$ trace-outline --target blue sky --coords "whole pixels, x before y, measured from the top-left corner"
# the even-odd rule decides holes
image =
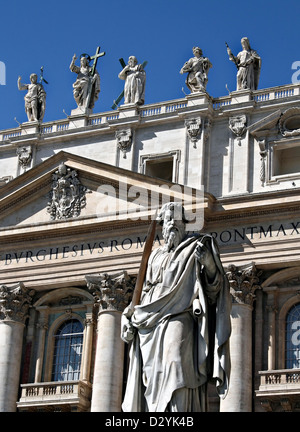
[[[124,82],[117,78],[121,68],[118,58],[123,57],[126,61],[130,55],[135,55],[139,62],[148,61],[146,69],[147,76],[145,104],[182,98],[189,91],[185,84],[185,75],[180,75],[179,71],[186,60],[192,57],[192,46],[200,46],[213,65],[209,72],[207,90],[212,97],[227,96],[226,84],[230,91],[235,90],[236,68],[228,59],[225,40],[235,54],[239,53],[241,37],[248,36],[252,47],[262,57],[262,65],[259,89],[292,83],[292,64],[300,59],[299,32],[300,0],[273,1],[265,0],[244,2],[233,0],[138,0],[93,0],[85,1],[72,0],[30,1],[4,0],[1,5],[0,48],[0,61],[5,64],[6,84],[0,86],[0,129],[13,128],[28,120],[24,108],[24,92],[17,89],[17,79],[20,74],[23,82],[28,83],[30,73],[40,74],[40,67],[44,65],[44,77],[50,83],[44,86],[48,94],[44,122],[65,118],[64,110],[68,115],[76,106],[72,92],[72,85],[77,76],[68,69],[74,52],[79,57],[82,52],[94,55],[97,45],[107,54],[98,61],[98,69],[101,79],[101,92],[93,113],[110,111],[113,102],[123,89]]]

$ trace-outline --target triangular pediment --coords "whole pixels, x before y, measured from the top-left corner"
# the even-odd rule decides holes
[[[143,212],[147,218],[148,208],[153,208],[157,202],[157,196],[160,195],[160,201],[166,201],[171,192],[173,196],[183,191],[183,187],[172,183],[96,161],[76,155],[61,151],[0,188],[0,225],[2,229],[31,226],[36,228],[42,225],[47,225],[50,230],[53,225],[60,224],[66,228],[73,229],[84,221],[97,222],[106,222],[115,220],[117,215],[119,220],[125,221],[129,217],[134,221],[135,215],[140,218]]]
[[[259,138],[260,137],[265,136],[276,127],[282,113],[281,110],[276,110],[275,112],[265,117],[254,123],[247,128],[250,134],[254,136]]]

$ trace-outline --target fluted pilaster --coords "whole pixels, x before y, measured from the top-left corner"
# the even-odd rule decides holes
[[[91,412],[113,412],[121,411],[123,373],[124,351],[124,344],[120,337],[121,331],[121,314],[130,301],[134,287],[134,279],[129,276],[126,272],[121,272],[111,275],[106,274],[92,275],[87,275],[86,280],[90,291],[93,295],[95,300],[95,304],[99,306],[97,329],[97,343],[94,374],[93,389],[91,407]]]
[[[220,402],[220,411],[239,412],[252,412],[252,315],[253,303],[255,299],[255,291],[260,288],[259,281],[260,272],[256,269],[255,265],[252,263],[246,266],[240,267],[233,265],[228,266],[226,273],[229,281],[233,304],[231,313],[232,331],[230,339],[231,373],[228,396]]]
[[[33,290],[29,290],[21,283],[11,287],[0,285],[0,380],[1,384],[0,389],[0,412],[12,412],[16,411],[16,405],[18,394],[18,390],[20,382],[20,369],[22,353],[23,336],[25,321],[28,316],[28,311],[32,302],[32,298],[35,293]]]

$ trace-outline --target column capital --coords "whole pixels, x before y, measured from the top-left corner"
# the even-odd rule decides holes
[[[126,271],[123,271],[113,274],[102,273],[98,275],[86,275],[85,277],[89,291],[91,292],[95,300],[95,304],[99,306],[99,313],[105,311],[120,311],[122,312],[131,300],[136,279],[128,275]]]
[[[229,281],[230,291],[232,298],[233,303],[243,304],[253,306],[253,302],[255,298],[255,294],[256,289],[260,289],[261,287],[259,284],[259,278],[263,271],[258,271],[253,263],[250,264],[243,266],[238,267],[232,264],[227,267],[226,274]]]
[[[25,287],[23,283],[19,283],[9,287],[4,285],[0,285],[0,321],[14,321],[19,322],[24,324],[25,320],[28,316],[28,311],[32,303],[32,298],[35,294],[35,290],[30,290]]]

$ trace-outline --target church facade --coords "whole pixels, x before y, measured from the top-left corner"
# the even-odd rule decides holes
[[[191,230],[208,232],[216,238],[220,249],[221,259],[229,280],[232,300],[231,369],[230,389],[226,398],[220,401],[211,390],[209,399],[210,410],[227,412],[300,411],[300,296],[300,85],[293,84],[260,90],[245,89],[214,99],[203,90],[192,93],[181,99],[147,105],[128,103],[106,113],[75,112],[66,119],[45,123],[34,121],[23,123],[17,128],[0,131],[1,174],[0,183],[1,232],[0,259],[0,411],[67,411],[120,412],[127,370],[127,348],[120,337],[121,314],[132,296],[150,221],[156,207],[163,202],[183,199],[197,223],[191,223]],[[153,247],[162,244],[161,232],[157,231]]]

